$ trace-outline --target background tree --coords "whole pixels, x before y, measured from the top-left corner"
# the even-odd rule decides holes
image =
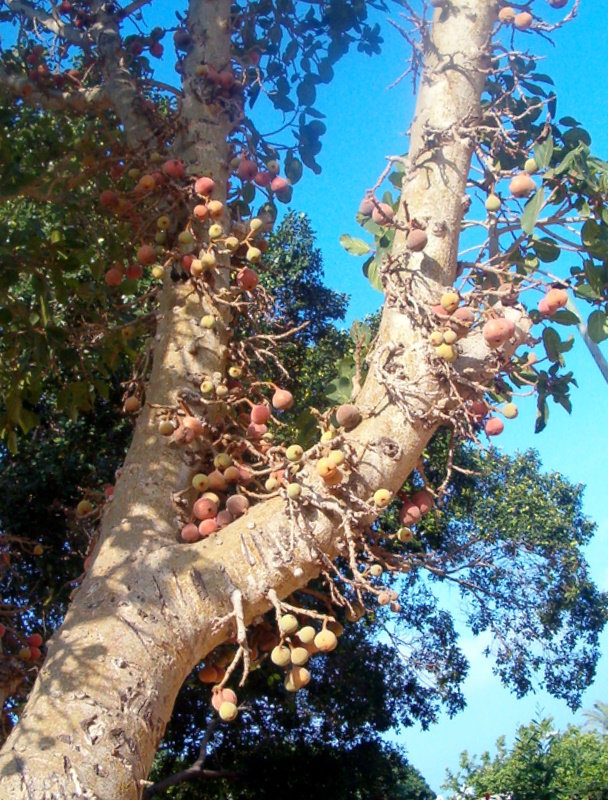
[[[608,796],[607,766],[608,762],[608,738],[600,732],[586,732],[575,726],[570,726],[563,732],[555,731],[552,719],[545,719],[519,728],[513,746],[507,749],[504,738],[497,740],[494,758],[487,751],[478,759],[469,757],[466,752],[462,754],[459,774],[449,775],[446,787],[456,796],[482,797],[486,795],[510,796],[515,800],[530,798],[552,798],[602,800]]]
[[[290,185],[277,171],[296,182],[302,163],[314,170],[323,126],[314,107],[316,84],[331,78],[331,65],[355,40],[362,51],[377,51],[378,31],[366,25],[365,4],[336,4],[323,8],[190,1],[187,18],[174,36],[182,82],[176,105],[171,87],[158,85],[144,51],[159,55],[163,30],[130,36],[129,26],[142,5],[63,4],[57,9],[6,1],[7,20],[17,23],[16,48],[4,54],[4,84],[24,102],[102,118],[106,135],[98,196],[117,230],[118,261],[103,263],[93,295],[109,302],[92,304],[97,329],[80,312],[62,335],[76,344],[91,380],[69,391],[72,408],[92,403],[96,377],[116,367],[126,347],[102,347],[115,299],[128,329],[138,315],[155,328],[153,365],[142,404],[146,359],[133,368],[125,393],[125,409],[139,415],[134,437],[83,580],[49,652],[29,702],[3,750],[0,783],[7,794],[86,791],[96,796],[137,797],[180,685],[195,663],[230,639],[238,646],[215,695],[242,661],[245,673],[257,662],[254,646],[269,629],[262,615],[273,606],[284,646],[304,643],[286,635],[290,611],[323,625],[325,644],[337,616],[356,618],[375,600],[376,613],[399,612],[398,592],[380,575],[411,574],[420,557],[396,546],[415,540],[408,527],[399,536],[374,521],[416,466],[417,470],[399,515],[406,526],[444,497],[449,480],[428,488],[420,455],[440,425],[449,425],[458,436],[476,438],[478,423],[519,384],[536,384],[542,426],[549,394],[566,405],[570,375],[559,373],[567,345],[549,324],[542,337],[552,366],[546,371],[512,352],[525,341],[531,320],[518,300],[519,288],[540,286],[536,259],[550,260],[560,244],[533,236],[534,227],[550,232],[577,211],[588,217],[581,251],[601,263],[604,253],[600,204],[602,163],[591,158],[580,129],[567,123],[569,136],[536,123],[542,106],[554,101],[534,84],[534,59],[505,58],[501,26],[494,51],[489,40],[498,16],[497,4],[466,0],[435,10],[431,37],[425,19],[413,15],[426,61],[408,159],[393,159],[402,193],[396,209],[372,193],[361,213],[379,245],[367,273],[384,287],[388,300],[373,348],[364,337],[355,343],[353,386],[357,407],[317,415],[324,438],[303,458],[278,437],[289,395],[273,386],[276,419],[264,433],[243,406],[248,401],[265,410],[269,392],[264,369],[281,369],[276,347],[286,332],[268,331],[276,304],[257,285],[265,245],[259,234],[275,217],[274,200],[290,198]],[[484,181],[468,184],[493,196],[497,183],[513,176],[512,199],[498,217],[495,198],[488,206],[477,260],[458,265],[457,249],[472,152],[483,165]],[[275,107],[293,115],[287,126],[296,138],[280,143],[266,141],[243,115],[244,101],[254,102],[266,77]],[[8,383],[4,435],[14,449],[16,429],[36,424],[28,405],[41,399],[40,378]],[[153,280],[164,279],[158,311],[151,296],[125,310],[123,284],[150,266]],[[210,503],[249,511],[207,538],[189,521]],[[523,234],[512,239],[518,199],[533,192],[533,179],[516,173],[533,145],[546,188],[535,193],[521,216]],[[211,476],[222,497],[195,499],[192,474]],[[547,31],[550,24],[502,10],[500,24]],[[553,286],[540,313],[549,319],[565,301],[563,289]],[[325,593],[316,604],[295,594],[319,577]],[[459,291],[468,298],[463,316],[455,315],[461,297],[445,289],[464,268]],[[227,457],[237,464],[237,486],[226,490]],[[295,689],[308,676],[295,665],[285,679]],[[258,217],[249,221],[258,185],[266,196]],[[72,307],[71,295],[53,289],[53,303]],[[558,613],[544,631],[557,631],[569,614]],[[322,463],[332,447],[347,466]],[[44,311],[40,345],[48,348],[49,331]],[[601,600],[590,593],[596,609],[593,625],[601,624]],[[591,282],[586,271],[576,273],[577,290]],[[234,702],[225,699],[224,718],[237,712]],[[17,303],[21,318],[31,322],[28,305]],[[498,432],[496,416],[485,422],[486,432]],[[88,301],[75,281],[76,306]],[[226,192],[229,166],[239,179]],[[126,235],[141,248],[123,250]],[[49,50],[32,41],[42,31]],[[59,184],[70,179],[52,164]],[[477,625],[497,624],[486,614]],[[80,505],[81,517],[95,512]]]

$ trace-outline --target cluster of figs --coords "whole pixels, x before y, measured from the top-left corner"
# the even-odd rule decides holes
[[[511,25],[516,29],[524,31],[529,29],[532,25],[534,21],[533,15],[527,10],[517,10],[510,5],[505,5],[500,9],[498,17],[500,22],[506,25]],[[562,9],[568,4],[569,0],[547,0],[549,6],[554,9]]]
[[[142,174],[136,166],[126,171],[126,177],[135,183],[127,190],[104,189],[99,196],[100,205],[147,233],[147,240],[138,249],[132,264],[114,263],[104,274],[105,283],[111,287],[120,286],[124,279],[136,280],[143,275],[144,268],[150,267],[153,279],[163,279],[167,267],[178,268],[194,278],[201,278],[213,286],[215,270],[219,269],[219,253],[227,253],[239,262],[234,279],[239,290],[252,292],[258,284],[258,274],[250,265],[258,264],[267,245],[258,235],[272,228],[273,211],[264,212],[263,218],[255,217],[246,225],[240,222],[233,223],[229,232],[225,230],[227,211],[224,202],[214,198],[216,183],[211,176],[189,177],[183,162],[177,158],[164,160],[160,154],[153,153],[150,160],[150,168]],[[235,175],[244,183],[253,182],[270,196],[286,199],[291,190],[290,182],[279,174],[279,162],[271,159],[262,166],[245,155],[235,158],[231,166]],[[149,220],[153,207],[167,202],[168,198],[180,199],[184,194],[192,201],[191,217],[182,231],[174,232],[176,223],[168,213]],[[112,178],[121,178],[124,165],[116,164],[110,172]],[[206,223],[206,244],[200,249],[200,223]],[[140,215],[140,211],[146,215],[145,222]]]
[[[320,631],[311,625],[301,626],[296,614],[286,613],[278,617],[277,624],[278,632],[266,624],[259,627],[254,645],[254,653],[257,660],[268,657],[273,664],[285,671],[283,685],[288,692],[296,692],[308,685],[311,679],[311,674],[307,666],[311,656],[320,653],[329,653],[338,646],[338,637],[343,631],[341,624],[334,620],[325,620]],[[198,672],[198,678],[202,683],[213,684],[211,703],[223,721],[232,721],[238,716],[238,701],[236,693],[232,689],[221,686],[225,673],[225,667],[230,656],[227,654],[213,655]]]

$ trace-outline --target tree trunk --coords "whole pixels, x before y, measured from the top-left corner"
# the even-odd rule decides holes
[[[146,406],[138,421],[132,444],[101,527],[92,565],[75,595],[63,624],[51,639],[46,660],[20,720],[0,753],[0,795],[4,798],[93,798],[101,800],[136,800],[147,775],[182,682],[198,661],[234,632],[233,602],[242,598],[245,624],[270,607],[269,592],[274,589],[280,598],[305,585],[346,546],[345,525],[360,529],[377,516],[370,498],[379,486],[397,492],[439,423],[435,409],[448,401],[447,384],[430,360],[427,332],[416,315],[414,302],[427,302],[454,279],[460,225],[472,146],[469,134],[479,114],[479,99],[485,76],[481,65],[498,12],[495,1],[461,0],[436,8],[432,37],[425,45],[427,60],[411,132],[411,147],[402,199],[410,217],[426,225],[430,241],[423,256],[408,254],[399,235],[391,261],[407,272],[408,280],[397,274],[388,288],[383,321],[367,379],[358,400],[364,421],[344,439],[352,468],[344,484],[329,492],[316,475],[313,462],[303,470],[304,499],[295,504],[280,496],[261,503],[219,533],[196,544],[178,543],[179,522],[173,495],[189,485],[192,469],[182,461],[182,451],[156,434],[158,406],[176,409],[179,389],[196,386],[200,376],[222,368],[223,347],[229,332],[224,325],[220,340],[197,324],[207,309],[189,289],[168,280],[164,289]],[[190,5],[190,26],[196,46],[187,60],[180,153],[193,170],[225,180],[230,122],[219,112],[214,118],[189,89],[193,67],[205,46],[205,60],[222,66],[229,61],[228,0],[198,0]],[[209,58],[210,41],[217,50]]]

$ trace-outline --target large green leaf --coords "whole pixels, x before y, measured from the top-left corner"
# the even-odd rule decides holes
[[[362,240],[357,238],[352,237],[348,234],[342,234],[339,239],[340,243],[345,250],[352,255],[359,256],[366,255],[371,252],[370,246]]]
[[[535,226],[540,212],[543,206],[545,195],[542,185],[528,201],[521,216],[520,222],[522,230],[529,235],[531,235]]]
[[[595,310],[590,315],[588,319],[587,326],[589,336],[594,342],[598,343],[608,338],[608,320],[605,312],[600,310]]]

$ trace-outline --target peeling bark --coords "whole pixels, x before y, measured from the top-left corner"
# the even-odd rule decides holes
[[[93,798],[101,800],[134,800],[139,797],[182,681],[200,659],[235,632],[230,596],[240,592],[245,624],[270,607],[269,591],[283,597],[308,583],[345,545],[340,499],[357,508],[357,524],[366,525],[378,514],[370,500],[377,487],[398,491],[439,423],[433,409],[449,400],[445,378],[431,366],[426,331],[417,318],[414,303],[425,303],[453,280],[471,146],[467,132],[476,121],[484,75],[481,63],[496,17],[498,3],[485,0],[459,0],[437,9],[411,135],[412,142],[402,199],[410,216],[426,226],[430,242],[423,255],[405,256],[403,236],[396,238],[393,256],[406,270],[400,287],[411,294],[406,300],[391,288],[367,379],[357,400],[364,419],[344,440],[353,468],[346,482],[329,493],[310,464],[300,475],[305,494],[295,507],[280,496],[261,503],[211,538],[189,546],[176,541],[179,526],[171,495],[188,485],[191,470],[182,462],[181,453],[157,435],[153,404],[174,409],[180,389],[221,365],[223,340],[197,326],[205,308],[194,293],[169,281],[164,290],[148,397],[112,501],[102,521],[100,538],[91,568],[75,596],[63,625],[52,638],[47,657],[20,721],[0,753],[0,793],[3,798]],[[191,69],[202,55],[222,66],[229,34],[223,27],[230,9],[226,0],[192,0],[189,19],[194,45],[186,60],[182,127],[176,147],[191,169],[222,179],[226,178],[227,137],[231,123],[226,110],[206,110]],[[194,354],[188,346],[196,338],[200,345]],[[217,38],[207,36],[215,24]]]

